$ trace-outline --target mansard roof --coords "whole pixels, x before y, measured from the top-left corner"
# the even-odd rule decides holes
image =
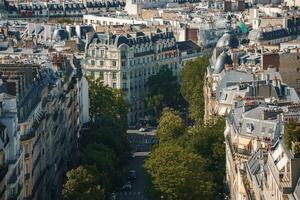
[[[135,45],[140,45],[148,43],[152,43],[162,39],[175,39],[173,32],[161,32],[157,33],[151,34],[151,36],[147,36],[143,34],[139,34],[142,36],[132,37],[129,35],[113,35],[109,36],[108,34],[96,33],[92,36],[90,36],[88,41],[87,43],[87,47],[92,43],[96,43],[111,44],[116,45],[114,46],[119,47],[123,44],[125,44],[131,47]]]

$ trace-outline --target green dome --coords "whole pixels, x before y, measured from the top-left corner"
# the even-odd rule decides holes
[[[239,28],[242,33],[248,33],[248,27],[244,24],[246,23],[241,22],[237,22],[236,26]]]

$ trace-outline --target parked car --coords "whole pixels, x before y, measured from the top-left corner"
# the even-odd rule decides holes
[[[132,190],[132,186],[130,182],[127,182],[122,188],[123,191],[131,191]]]
[[[135,154],[132,152],[131,151],[130,158],[133,159],[135,158]]]
[[[144,132],[148,131],[148,129],[144,127],[143,127],[139,129],[140,132]]]
[[[127,176],[127,180],[129,181],[133,181],[137,179],[136,172],[135,170],[129,170]]]

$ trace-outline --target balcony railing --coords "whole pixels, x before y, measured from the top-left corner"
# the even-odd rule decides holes
[[[33,186],[32,194],[36,194],[35,193],[39,187],[41,182],[43,178],[46,173],[46,171],[48,170],[44,169],[36,180]]]
[[[24,141],[29,140],[35,137],[35,130],[34,129],[30,129],[28,132],[20,136],[21,141]]]
[[[252,152],[251,154],[251,150],[239,148],[238,147],[236,144],[232,144],[230,137],[227,137],[226,140],[231,151],[233,156],[238,156],[243,158],[247,158],[251,156]]]
[[[234,148],[236,153],[244,156],[251,156],[251,151],[247,150],[248,149],[243,149],[235,147],[236,148]]]

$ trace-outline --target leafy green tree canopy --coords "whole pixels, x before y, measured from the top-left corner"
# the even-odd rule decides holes
[[[188,103],[189,107],[189,112],[190,118],[194,120],[195,124],[198,125],[202,124],[204,115],[204,98],[203,91],[205,75],[207,67],[209,64],[208,58],[204,57],[201,57],[197,59],[196,60],[187,62],[187,63],[182,70],[181,75],[181,93],[182,95]]]
[[[91,119],[95,120],[97,118],[103,118],[112,117],[119,121],[117,122],[122,125],[123,129],[126,130],[127,126],[127,113],[129,106],[127,102],[124,99],[120,90],[113,89],[108,86],[104,86],[102,80],[99,78],[95,80],[94,81],[91,77],[87,77],[88,82],[89,86],[90,111],[90,115]]]
[[[202,157],[195,154],[187,151],[180,146],[172,142],[168,142],[161,144],[150,154],[150,158],[145,162],[145,167],[151,176],[153,180],[154,187],[166,198],[164,199],[179,200],[212,199],[212,192],[213,184],[210,180],[210,175],[205,170],[205,161]]]
[[[148,89],[148,93],[145,99],[146,99],[146,103],[148,108],[153,109],[155,112],[156,118],[159,114],[159,112],[164,108],[162,107],[167,107],[178,108],[178,106],[185,104],[184,100],[180,93],[180,87],[179,82],[177,77],[173,75],[172,70],[165,66],[160,68],[159,72],[155,75],[150,76],[147,83]]]
[[[176,111],[171,108],[165,108],[163,111],[159,121],[159,124],[157,130],[157,135],[159,139],[160,142],[168,141],[173,139],[177,139],[184,134],[186,128],[184,123],[178,112]]]
[[[87,169],[82,166],[80,166],[77,168],[72,170],[67,173],[67,183],[62,187],[64,187],[63,192],[63,199],[68,200],[103,200],[105,199],[103,190],[99,184],[99,180],[94,176],[91,174],[89,174]]]

